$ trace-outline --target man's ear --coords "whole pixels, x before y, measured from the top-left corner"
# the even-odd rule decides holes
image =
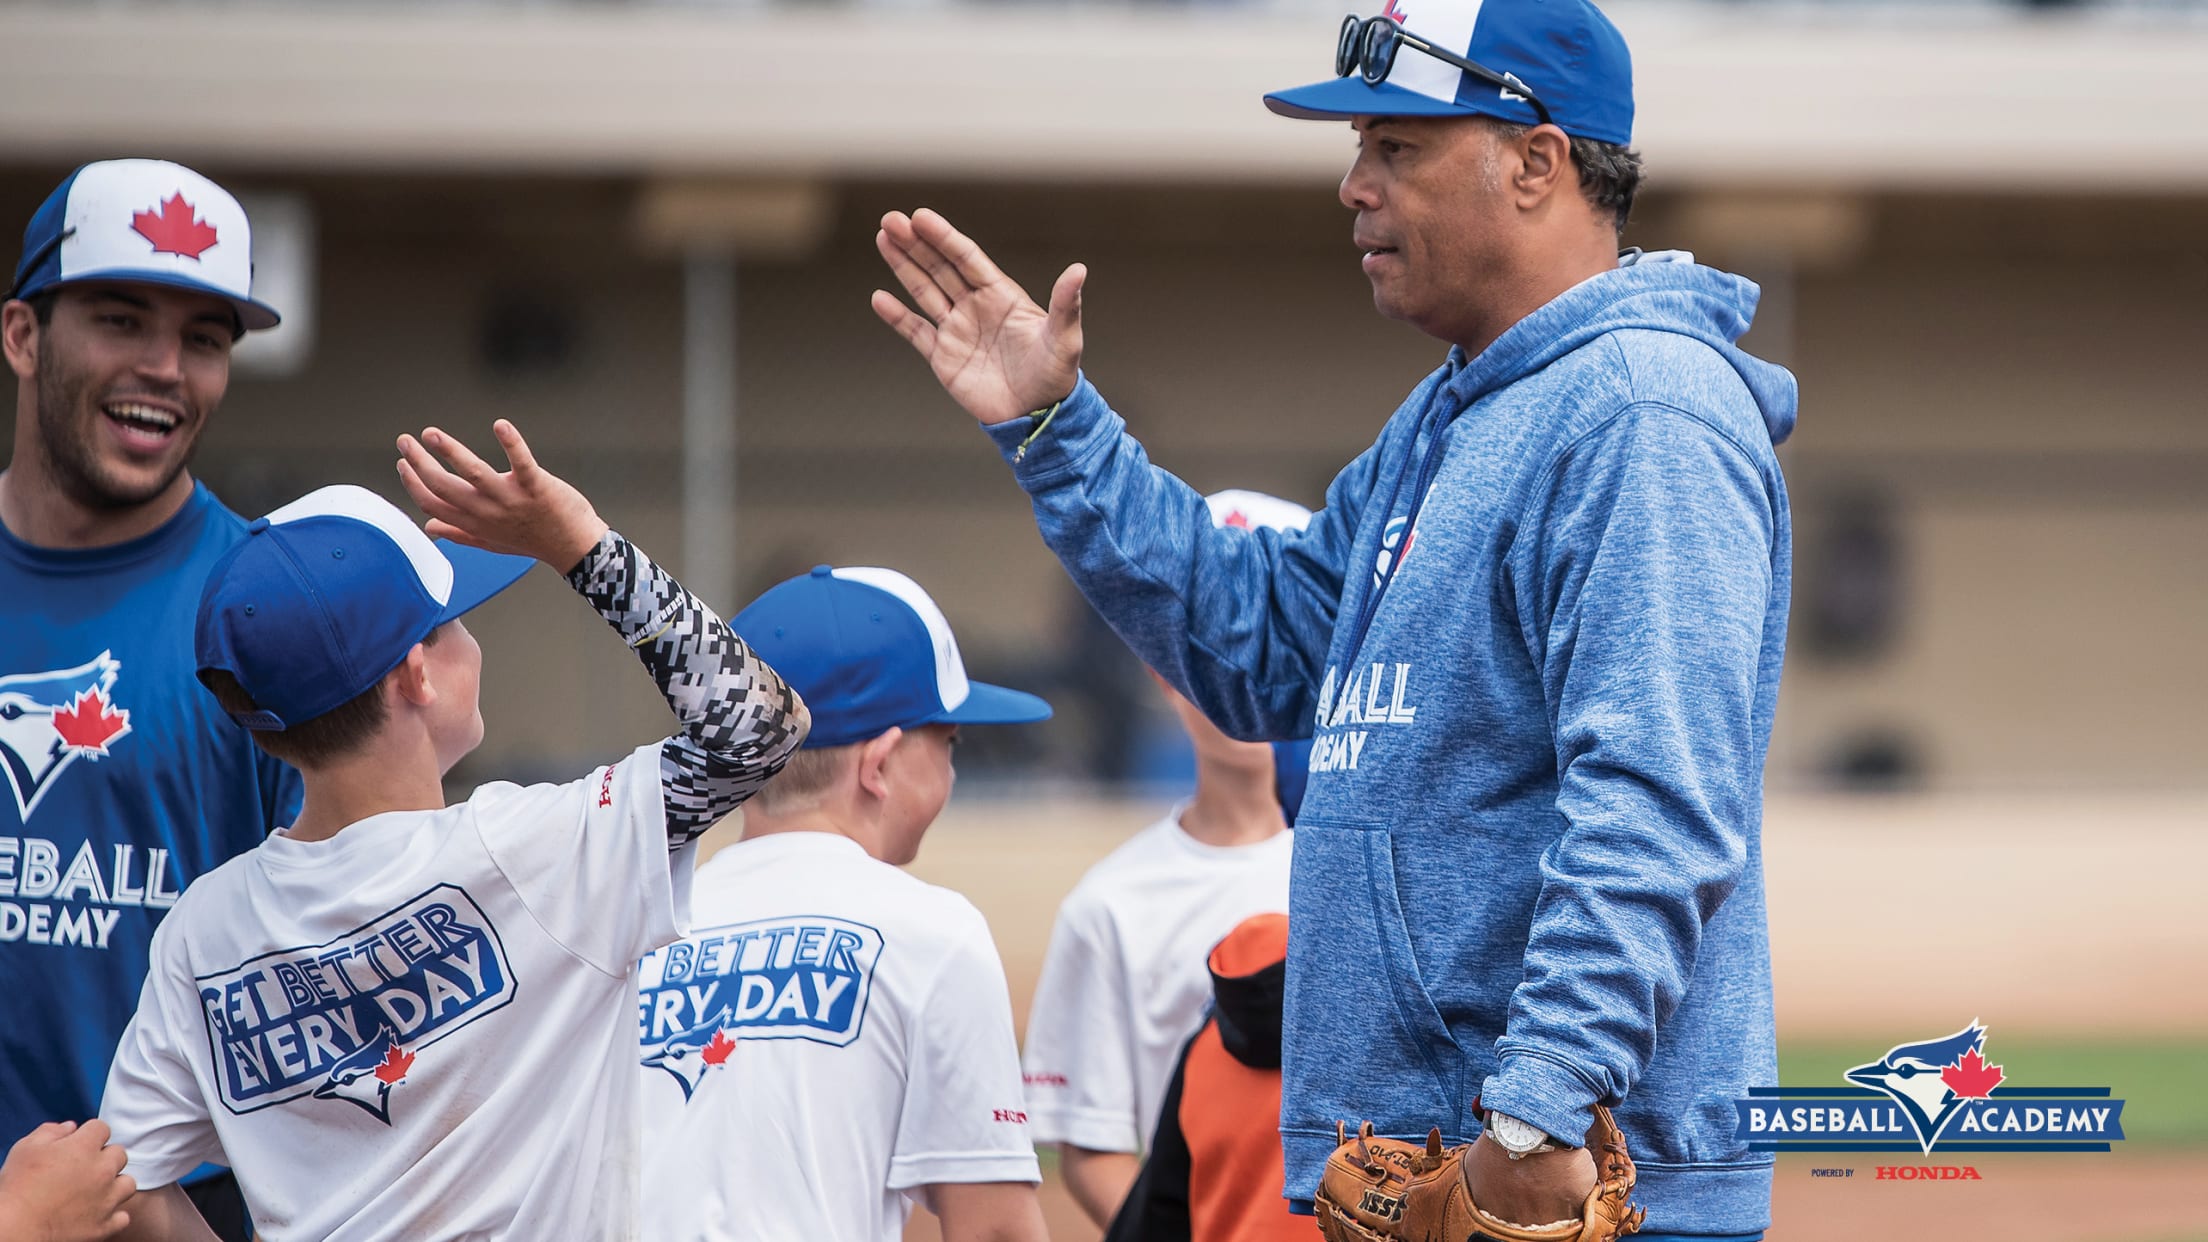
[[[1514,196],[1522,209],[1532,209],[1550,199],[1561,190],[1576,193],[1578,173],[1571,157],[1570,140],[1561,130],[1552,125],[1540,125],[1524,133],[1515,142],[1519,158],[1517,174],[1512,181]]]
[[[890,755],[896,748],[905,733],[901,728],[893,727],[883,733],[861,744],[858,749],[856,773],[859,786],[867,794],[877,800],[886,800],[890,783],[884,769]]]
[[[36,372],[40,332],[35,310],[25,301],[12,300],[0,306],[0,345],[4,345],[5,355],[10,368],[19,379],[29,380]]]
[[[386,677],[385,682],[402,701],[418,708],[428,707],[437,701],[437,692],[432,682],[427,665],[424,645],[417,643],[409,651],[404,660]]]

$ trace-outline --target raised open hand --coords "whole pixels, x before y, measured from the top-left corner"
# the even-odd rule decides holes
[[[573,568],[595,545],[608,527],[585,497],[570,484],[540,467],[515,425],[501,418],[492,427],[512,469],[498,472],[458,440],[434,427],[424,430],[419,440],[409,434],[398,437],[398,472],[410,496],[429,519],[427,534],[492,551],[533,557],[564,573]]]
[[[1080,295],[1087,269],[1078,263],[1067,268],[1054,283],[1047,312],[1000,270],[977,245],[936,212],[922,208],[909,217],[900,211],[886,214],[876,238],[878,250],[903,285],[917,311],[887,291],[875,290],[870,301],[876,314],[925,357],[944,389],[981,422],[1001,423],[1047,406],[1069,395],[1076,381],[1082,349]]]

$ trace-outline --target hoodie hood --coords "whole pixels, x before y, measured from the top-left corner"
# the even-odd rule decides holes
[[[1517,323],[1474,359],[1453,347],[1444,384],[1452,399],[1451,408],[1462,410],[1484,395],[1535,372],[1606,333],[1634,329],[1670,332],[1696,339],[1717,352],[1740,376],[1759,408],[1773,444],[1784,442],[1795,426],[1798,406],[1797,380],[1785,368],[1750,355],[1736,344],[1752,324],[1761,289],[1752,281],[1696,263],[1688,251],[1647,253],[1634,249],[1621,254],[1619,267],[1583,281]]]

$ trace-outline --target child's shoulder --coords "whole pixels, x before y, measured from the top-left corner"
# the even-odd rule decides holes
[[[960,891],[922,879],[894,865],[869,858],[866,862],[878,888],[874,895],[886,916],[917,929],[951,940],[977,935],[988,938],[987,920],[973,902]]]
[[[260,846],[233,857],[190,882],[161,921],[160,929],[176,925],[180,931],[198,923],[221,918],[243,908],[239,898],[240,892],[247,884],[250,871],[260,865]]]
[[[477,786],[464,802],[478,813],[539,814],[556,809],[615,808],[645,791],[634,786],[640,774],[650,775],[656,793],[662,741],[655,741],[577,775],[525,783],[508,780],[492,780]]]
[[[150,950],[154,964],[174,966],[195,964],[208,955],[230,952],[238,945],[254,943],[257,938],[256,925],[263,921],[250,890],[250,875],[260,864],[258,847],[230,859],[190,882],[155,928]]]
[[[1185,835],[1179,826],[1177,810],[1137,831],[1088,868],[1067,898],[1067,904],[1078,907],[1110,908],[1149,890],[1157,880],[1183,874],[1194,861],[1183,846]]]
[[[986,923],[978,909],[964,895],[869,856],[842,839],[813,834],[791,834],[727,846],[698,866],[695,881],[695,905],[721,912],[746,911],[805,912],[828,915],[903,933],[904,940],[935,940],[969,935],[977,926],[986,936]]]

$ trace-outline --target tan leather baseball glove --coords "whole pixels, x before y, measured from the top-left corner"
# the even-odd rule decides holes
[[[1314,1207],[1320,1231],[1329,1242],[1465,1242],[1473,1237],[1505,1242],[1610,1242],[1638,1230],[1646,1214],[1627,1202],[1638,1178],[1624,1139],[1607,1107],[1596,1106],[1586,1145],[1596,1160],[1597,1180],[1577,1220],[1530,1225],[1502,1220],[1479,1209],[1465,1179],[1466,1144],[1443,1149],[1438,1129],[1431,1131],[1424,1146],[1374,1135],[1369,1123],[1362,1125],[1353,1140],[1338,1124],[1340,1144],[1324,1168]]]

